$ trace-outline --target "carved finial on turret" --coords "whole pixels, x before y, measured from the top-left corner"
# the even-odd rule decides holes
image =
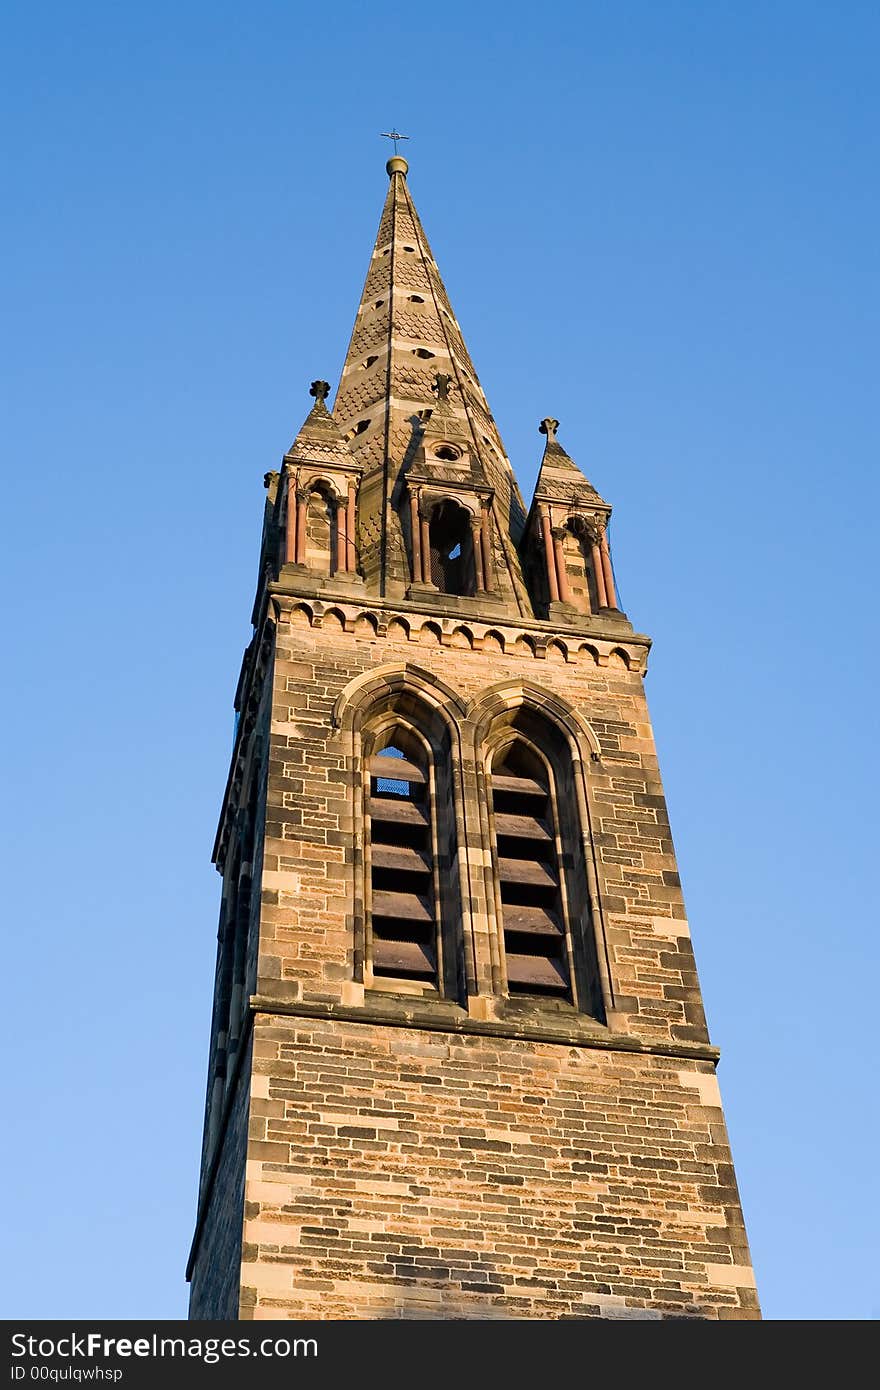
[[[559,420],[548,417],[539,422],[539,432],[547,436],[548,442],[555,442],[556,432],[559,427]]]
[[[448,401],[450,388],[452,383],[452,379],[449,375],[441,373],[437,373],[432,388],[433,393],[435,394],[439,402]]]
[[[310,389],[310,394],[317,399],[315,401],[324,402],[330,391],[330,385],[327,381],[319,380],[311,382]]]

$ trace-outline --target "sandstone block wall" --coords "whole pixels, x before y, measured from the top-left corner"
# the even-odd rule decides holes
[[[757,1300],[706,1027],[642,681],[645,645],[633,640],[568,643],[521,630],[285,599],[279,601],[262,880],[240,1300],[241,1317],[758,1317]],[[596,743],[583,749],[599,900],[596,929],[605,978],[607,1022],[538,1005],[516,1008],[493,996],[487,954],[493,915],[479,884],[487,859],[480,828],[474,709],[489,691],[504,684],[573,709]],[[460,728],[463,847],[477,889],[463,912],[462,941],[474,964],[466,998],[443,1000],[410,999],[363,988],[355,953],[360,767],[346,703],[393,667],[456,692],[452,716]]]
[[[479,1036],[456,1037],[412,1028],[265,1015],[257,1023],[242,1266],[242,1316],[257,1318],[481,1318],[654,1317],[749,1318],[759,1314],[712,1063]]]

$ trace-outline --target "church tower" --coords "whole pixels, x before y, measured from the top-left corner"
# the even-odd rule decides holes
[[[189,1267],[194,1319],[759,1318],[757,1296],[675,860],[643,686],[649,643],[620,611],[608,539],[610,508],[560,442],[555,418],[542,420],[543,456],[533,499],[527,509],[412,200],[405,161],[397,155],[333,410],[327,381],[312,383],[313,404],[277,472],[268,473],[258,589],[236,699],[237,731],[214,854],[223,881],[198,1214]]]

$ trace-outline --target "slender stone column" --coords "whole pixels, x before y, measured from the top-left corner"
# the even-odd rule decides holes
[[[598,604],[600,609],[608,607],[608,603],[604,575],[604,569],[598,539],[591,543],[591,561],[596,585]]]
[[[296,495],[297,504],[296,519],[296,538],[295,545],[296,563],[306,564],[306,542],[307,520],[308,493],[298,491]]]
[[[343,504],[341,500],[337,500],[335,504],[335,521],[337,536],[336,559],[336,567],[335,572],[345,572],[347,568],[348,536],[347,529],[348,517],[347,506]]]
[[[564,603],[571,603],[571,596],[567,574],[565,558],[563,548],[563,540],[565,533],[565,528],[558,528],[552,532],[553,539],[554,557],[556,568],[560,600]]]
[[[486,588],[484,575],[481,536],[481,519],[473,515],[470,520],[472,550],[475,572],[476,592],[483,592]]]
[[[351,575],[356,573],[357,567],[355,537],[356,523],[356,484],[354,480],[349,480],[348,487],[346,533],[346,553],[345,568]]]
[[[421,516],[420,521],[421,547],[421,565],[422,569],[421,578],[422,582],[431,583],[430,550],[430,542],[429,521],[427,517]]]
[[[297,547],[296,541],[297,529],[296,496],[292,478],[288,473],[287,480],[287,500],[284,563],[296,563]]]
[[[607,536],[603,531],[601,543],[601,554],[608,606],[614,609],[618,608]]]
[[[491,547],[491,516],[489,510],[484,510],[481,515],[480,540],[482,555],[485,589],[490,590],[494,589]]]
[[[418,511],[418,499],[415,493],[410,493],[410,502],[411,532],[412,554],[411,561],[413,582],[422,582],[423,577],[422,566],[421,529]]]
[[[540,515],[548,582],[550,591],[551,601],[559,601],[559,591],[553,542],[551,531],[550,520],[546,507],[540,506]]]

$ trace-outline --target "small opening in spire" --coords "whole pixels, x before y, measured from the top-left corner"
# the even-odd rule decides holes
[[[437,504],[432,510],[429,522],[430,564],[431,579],[439,591],[448,594],[468,595],[474,593],[474,567],[470,537],[470,526],[468,513],[452,499]]]
[[[364,367],[368,368],[378,361],[378,355],[372,355],[367,357],[364,363]]]
[[[404,252],[409,253],[415,253],[416,248],[411,246],[404,246],[403,248]]]
[[[426,303],[423,297],[417,294],[413,294],[408,296],[408,301],[412,303],[416,303],[421,304]]]
[[[436,355],[433,351],[423,348],[412,349],[412,355],[424,360],[433,359]]]
[[[383,298],[374,303],[374,308],[379,308],[383,306],[385,302]]]

